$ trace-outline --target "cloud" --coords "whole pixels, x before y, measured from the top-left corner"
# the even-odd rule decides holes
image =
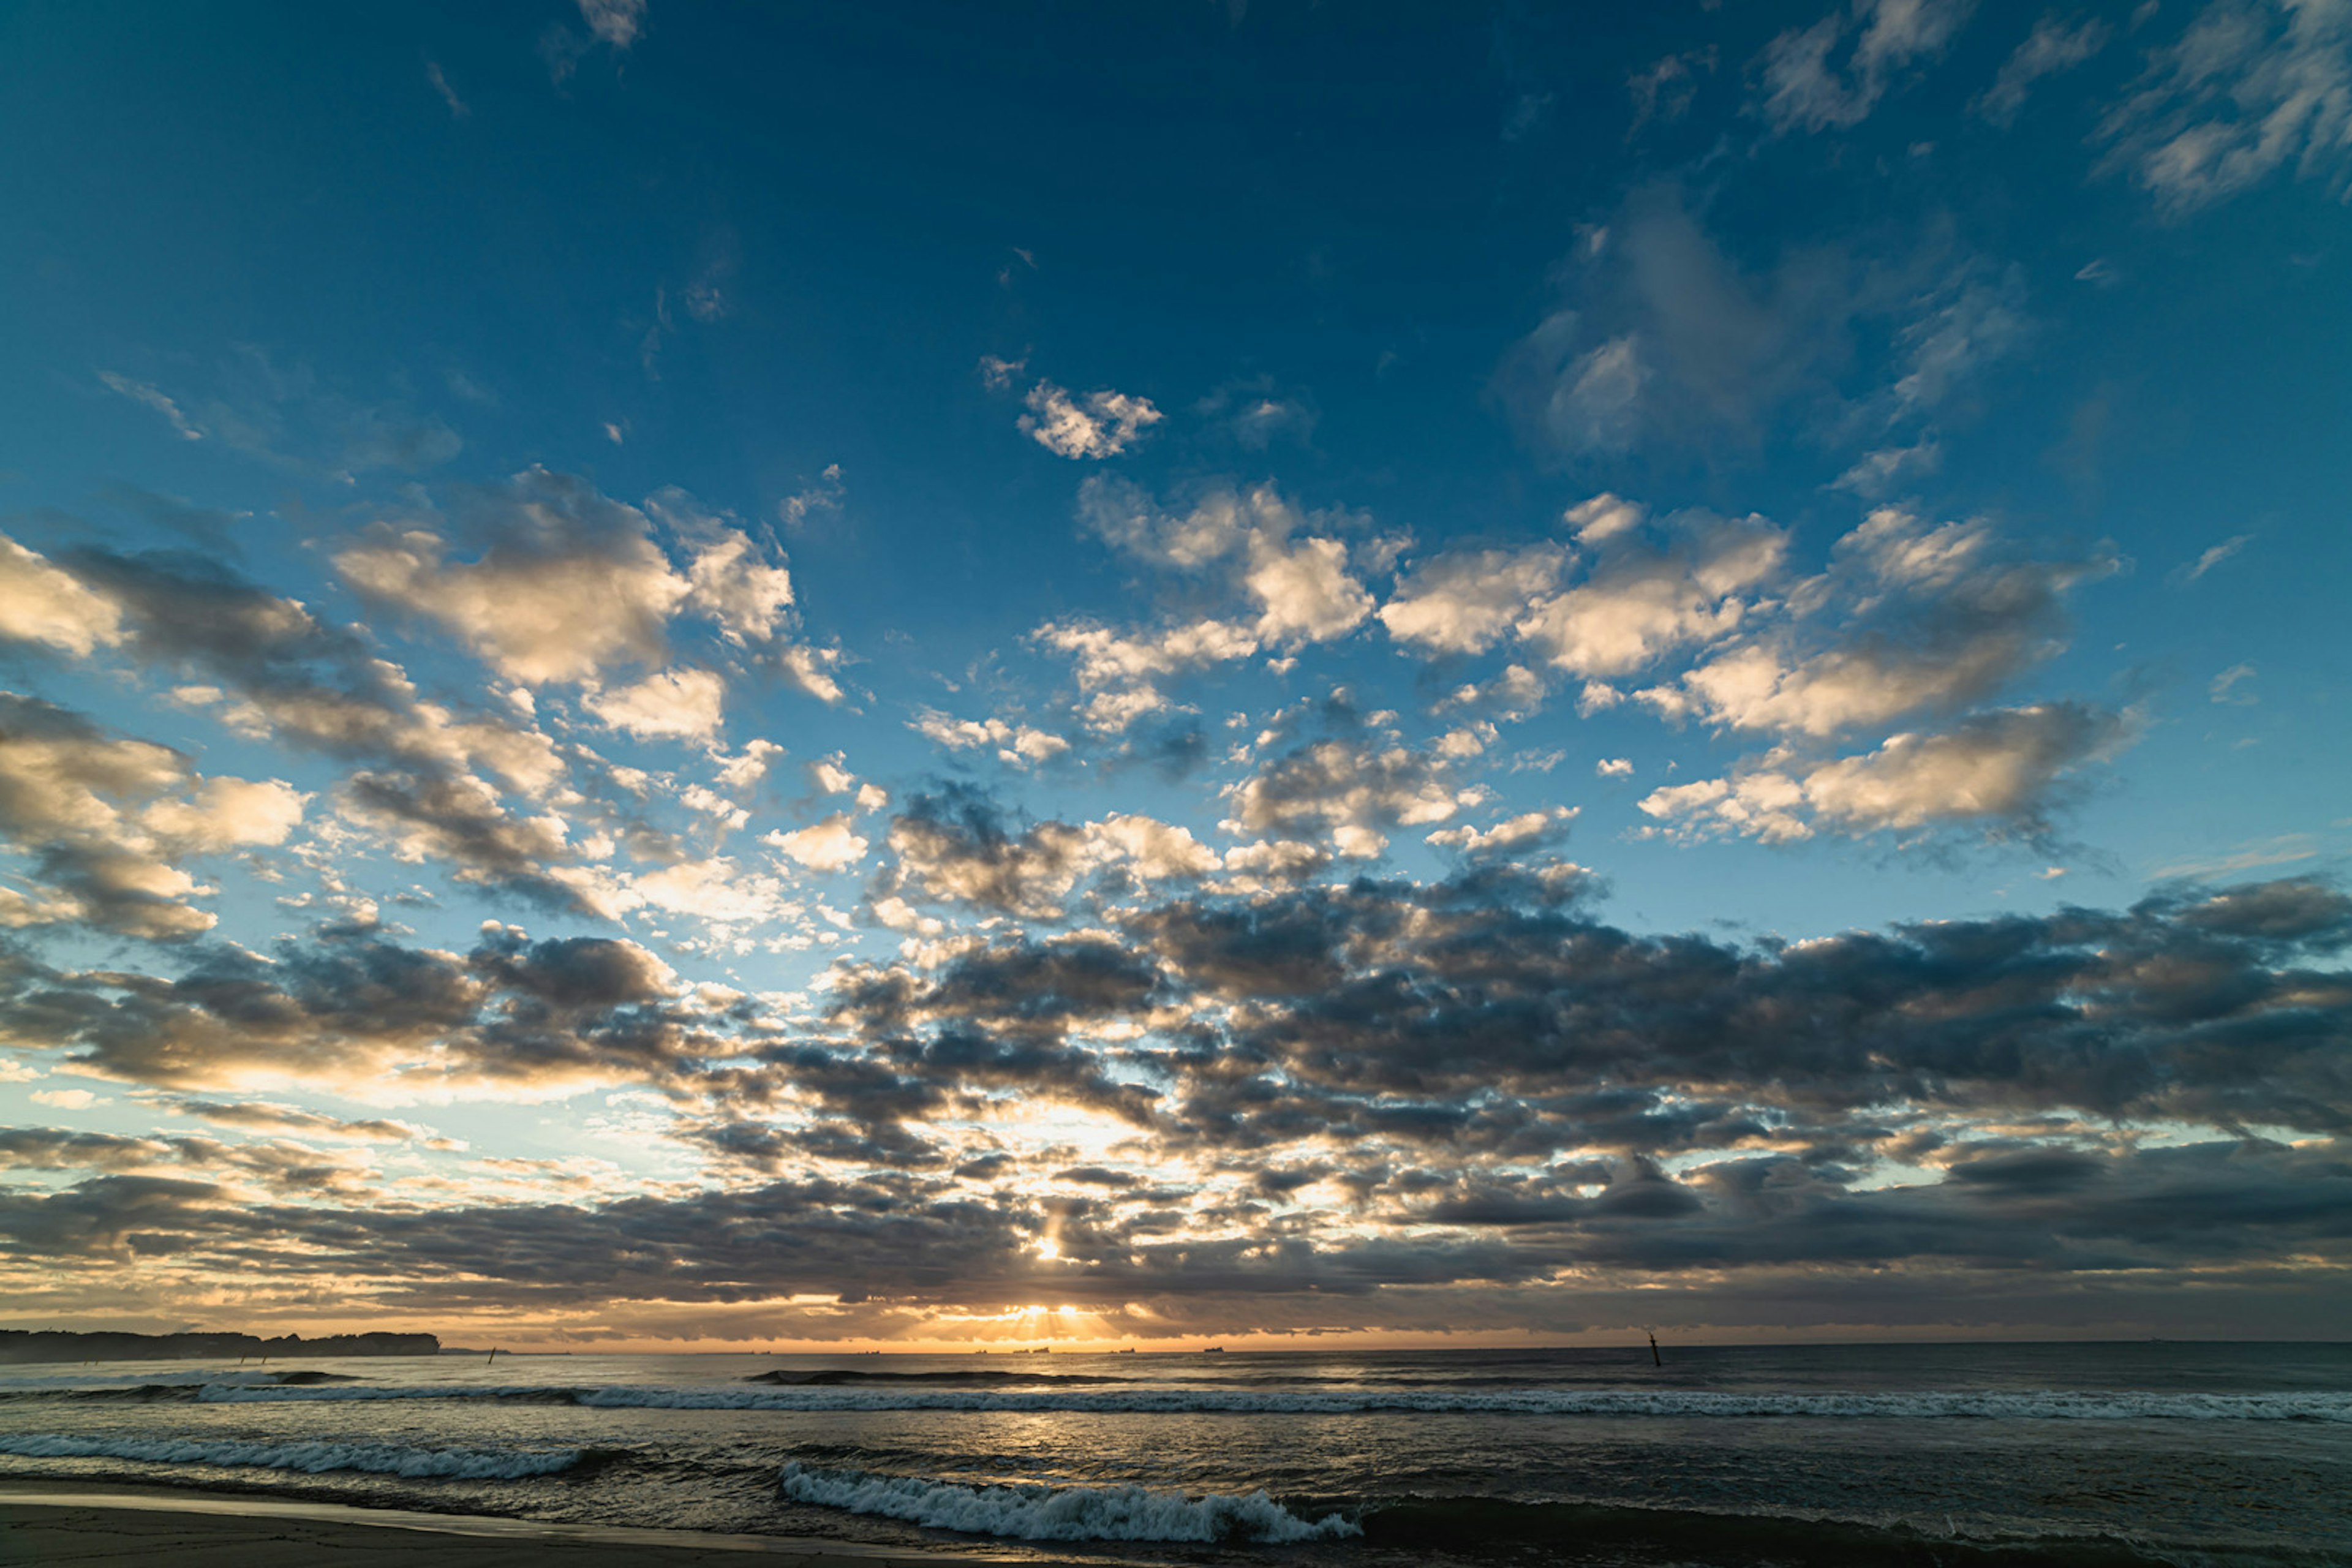
[[[1359,740],[1331,739],[1306,744],[1267,761],[1255,773],[1229,789],[1231,820],[1236,830],[1260,835],[1328,834],[1339,853],[1354,858],[1374,858],[1385,848],[1389,829],[1446,821],[1462,805],[1443,761],[1402,746]]]
[[[185,440],[203,440],[208,433],[186,416],[174,400],[152,384],[133,380],[111,372],[99,372],[100,381],[117,395],[141,404],[162,415],[179,437]]]
[[[1940,470],[1942,460],[1941,445],[1930,437],[1908,447],[1888,447],[1867,452],[1832,482],[1832,488],[1848,490],[1866,500],[1879,500],[1913,478],[1930,476]]]
[[[1698,71],[1713,74],[1717,64],[1717,50],[1712,47],[1664,57],[1643,70],[1629,76],[1626,86],[1635,111],[1627,133],[1628,142],[1650,122],[1670,123],[1680,120],[1689,110],[1696,91]]]
[[[762,839],[802,868],[824,872],[839,872],[864,859],[870,846],[868,840],[856,832],[850,813],[836,813],[810,826],[789,831],[777,831],[765,835]]]
[[[1095,476],[1079,488],[1079,519],[1113,547],[1157,567],[1212,583],[1236,601],[1233,616],[1202,616],[1139,634],[1126,634],[1087,619],[1048,623],[1031,635],[1037,644],[1074,657],[1085,721],[1097,732],[1115,733],[1171,705],[1159,681],[1187,669],[1248,658],[1267,647],[1289,647],[1343,637],[1370,616],[1374,601],[1355,575],[1350,549],[1339,531],[1361,523],[1340,513],[1303,513],[1269,484],[1242,491],[1223,481],[1211,482],[1187,511],[1166,510],[1139,487],[1113,477]]]
[[[668,1082],[718,1046],[724,1015],[708,1013],[661,960],[631,941],[591,937],[532,940],[511,927],[488,926],[467,953],[401,946],[374,929],[322,927],[305,940],[282,940],[268,957],[237,947],[198,945],[182,974],[124,987],[120,975],[74,973],[18,964],[0,979],[0,1024],[16,1042],[64,1052],[76,1072],[178,1092],[288,1083],[374,1100],[446,1097],[456,1086],[485,1098],[541,1099],[602,1084]],[[261,1125],[266,1116],[226,1111],[240,1125]]]
[[[184,1096],[163,1101],[172,1114],[194,1118],[226,1127],[368,1142],[421,1142],[436,1147],[457,1148],[463,1146],[437,1137],[431,1129],[404,1121],[376,1118],[347,1120],[292,1106],[263,1101],[223,1101]]]
[[[1655,437],[1683,441],[1722,430],[1750,440],[1765,413],[1800,394],[1818,395],[1845,352],[1846,321],[1861,304],[1876,305],[1857,285],[1850,262],[1831,250],[1792,251],[1768,275],[1751,278],[1729,259],[1687,212],[1678,190],[1654,185],[1633,194],[1619,217],[1579,251],[1568,268],[1568,299],[1506,355],[1496,382],[1505,402],[1539,445],[1568,457],[1622,452]]]
[[[461,437],[436,416],[412,411],[401,403],[356,399],[323,383],[306,364],[282,365],[259,348],[243,344],[210,377],[211,392],[174,396],[152,384],[104,371],[98,377],[110,390],[159,412],[183,440],[210,440],[281,468],[349,483],[356,473],[372,470],[418,472],[446,462],[464,448]]]
[[[234,731],[249,738],[267,738],[359,766],[334,794],[339,808],[354,823],[385,837],[408,857],[459,856],[453,868],[464,879],[561,905],[573,902],[572,894],[545,876],[541,856],[572,851],[554,822],[520,817],[501,801],[499,784],[533,799],[545,798],[567,781],[572,767],[544,733],[507,715],[465,711],[421,694],[404,671],[351,632],[329,628],[299,602],[262,590],[215,559],[169,552],[127,555],[87,547],[64,553],[55,564],[115,616],[119,646],[151,673],[201,675],[215,684],[180,686],[174,700],[209,710]]]
[[[835,462],[823,469],[816,483],[783,499],[779,504],[779,516],[788,528],[796,529],[805,526],[812,515],[820,511],[839,512],[845,496],[841,466]]]
[[[522,1309],[612,1326],[649,1302],[719,1310],[751,1294],[772,1333],[779,1298],[832,1292],[856,1318],[805,1319],[811,1334],[930,1331],[1026,1300],[1066,1301],[1139,1334],[1255,1327],[1556,1327],[1563,1279],[1612,1321],[1684,1313],[1693,1321],[1947,1321],[1961,1300],[2007,1323],[2067,1300],[2108,1321],[2118,1270],[2151,1283],[2147,1302],[2260,1299],[2284,1249],[2328,1279],[2345,1264],[2339,1140],[2352,1124],[2337,1060],[2352,1002],[2335,958],[2352,940],[2352,899],[2312,879],[2162,891],[2128,909],[1926,922],[1788,943],[1636,935],[1593,917],[1587,877],[1480,858],[1441,882],[1375,879],[1223,896],[1200,889],[1110,911],[1103,927],[1045,937],[1011,931],[893,963],[837,965],[816,1014],[787,1024],[694,991],[633,943],[533,941],[497,928],[462,956],[346,936],[283,946],[270,962],[226,949],[132,990],[108,977],[0,965],[0,1023],[15,1041],[113,1079],[306,1071],[398,1091],[455,1082],[512,1097],[634,1079],[675,1098],[674,1140],[736,1179],[562,1201],[343,1203],[323,1189],[270,1205],[232,1189],[326,1165],[316,1152],[22,1128],[0,1135],[0,1160],[94,1173],[57,1190],[0,1193],[0,1247],[14,1265],[124,1279],[130,1250],[183,1271],[236,1266],[247,1291],[302,1296],[331,1272],[343,1299],[454,1313]]]
[[[1016,832],[991,798],[967,786],[950,784],[911,798],[904,811],[892,819],[887,840],[898,858],[900,880],[910,890],[930,900],[966,903],[1031,918],[1059,919],[1062,901],[1089,868],[1084,830],[1053,821],[1029,825]]]
[[[1641,694],[1669,713],[1689,712],[1727,728],[1823,737],[1890,721],[1920,709],[1948,711],[1981,700],[2063,647],[2063,597],[2074,586],[2115,569],[2110,554],[2040,561],[2023,556],[1982,521],[1929,524],[1904,508],[1883,507],[1835,544],[1829,574],[1805,585],[1801,596],[1809,612],[1758,632],[1685,673],[1678,685]]]
[[[2239,534],[2231,537],[2203,551],[2195,561],[2177,569],[2171,575],[2176,584],[2185,584],[2198,581],[2219,565],[2239,554],[2252,540],[2252,534]]]
[[[1549,595],[1568,562],[1568,553],[1560,545],[1540,544],[1515,551],[1491,550],[1442,553],[1399,582],[1395,595],[1378,610],[1378,616],[1393,638],[1438,653],[1479,653],[1510,633],[1533,601]]]
[[[1024,399],[1028,412],[1019,417],[1018,427],[1049,451],[1069,459],[1105,458],[1124,453],[1144,430],[1165,417],[1149,399],[1104,389],[1087,393],[1081,401],[1050,381],[1040,381]]]
[[[616,49],[625,51],[634,46],[642,30],[646,9],[646,0],[577,0],[583,20],[598,39]]]
[[[1988,122],[2005,128],[2014,124],[2033,83],[2083,64],[2102,50],[2112,37],[2112,27],[2095,16],[2068,26],[2054,12],[2039,18],[2028,37],[2003,64],[1991,86],[1970,105]]]
[[[1503,820],[1484,830],[1464,826],[1455,828],[1436,830],[1424,837],[1430,845],[1456,849],[1474,856],[1529,848],[1538,845],[1551,843],[1565,836],[1566,824],[1577,815],[1576,808],[1554,807],[1534,810]]]
[[[0,535],[0,638],[39,644],[86,658],[100,647],[118,647],[124,639],[120,607],[39,554]]]
[[[1808,837],[1822,827],[1855,836],[1958,825],[1980,826],[1997,835],[2031,834],[2042,830],[2053,794],[2071,774],[2127,745],[2137,731],[2130,718],[2068,702],[1971,714],[1944,732],[1897,734],[1872,752],[1818,763],[1770,757],[1741,774],[1657,789],[1639,803],[1643,813],[1688,832],[1737,835],[1780,843]]]
[[[285,783],[200,776],[184,754],[151,742],[110,736],[80,714],[22,695],[0,692],[0,840],[34,859],[35,872],[25,891],[0,887],[0,924],[21,926],[79,920],[104,931],[154,940],[185,939],[213,927],[217,917],[189,901],[209,893],[182,866],[188,859],[238,847],[280,845],[301,818],[304,796]]]
[[[337,571],[362,595],[444,626],[506,678],[530,684],[591,679],[612,664],[659,662],[666,655],[665,627],[693,590],[653,542],[644,512],[603,496],[583,480],[535,468],[470,497],[475,527],[486,544],[475,560],[451,561],[448,539],[432,530],[383,525],[332,556]]]
[[[1850,128],[1864,120],[1892,86],[1900,68],[1939,56],[1972,10],[1972,0],[1858,0],[1855,10],[1859,31],[1842,66],[1830,59],[1848,36],[1849,23],[1836,11],[1811,26],[1779,34],[1760,58],[1766,93],[1760,110],[1776,132]]]
[[[584,705],[607,725],[643,738],[711,741],[721,727],[725,684],[723,678],[708,669],[690,668],[658,672],[634,685],[592,692],[584,700]]]
[[[2209,685],[2209,696],[2212,702],[2246,706],[2255,705],[2259,700],[2252,692],[2241,693],[2235,689],[2240,684],[2252,679],[2258,674],[2252,663],[2241,662],[2221,672]]]
[[[1791,413],[1814,440],[1838,444],[1924,416],[1973,385],[1988,366],[2018,351],[2029,337],[2022,275],[1956,252],[1946,237],[1931,229],[1900,251],[1832,243],[1790,244],[1765,268],[1738,259],[1699,224],[1677,185],[1657,183],[1633,191],[1611,224],[1593,229],[1559,268],[1562,298],[1535,328],[1504,354],[1493,390],[1531,445],[1563,462],[1662,447],[1718,458],[1727,444],[1754,447]],[[1859,346],[1885,333],[1897,347],[1893,356],[1862,358]]]
[[[442,67],[436,62],[428,58],[425,62],[425,69],[428,81],[447,106],[454,119],[461,121],[470,118],[471,109],[463,101],[446,78]]]
[[[1063,737],[1026,724],[1017,724],[995,718],[983,721],[961,720],[927,708],[908,726],[934,743],[954,751],[986,747],[994,749],[1000,760],[1011,765],[1024,766],[1047,761],[1069,752],[1069,742]]]
[[[2149,50],[2144,73],[2102,119],[2097,135],[2112,146],[2101,167],[2127,170],[2166,216],[2179,218],[2233,196],[2292,163],[2297,175],[2341,188],[2352,170],[2352,16],[2339,5],[2275,0],[2210,0],[2170,47]]]

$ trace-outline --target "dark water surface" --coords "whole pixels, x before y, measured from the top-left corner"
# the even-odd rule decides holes
[[[1103,1560],[1388,1568],[1394,1563],[2352,1563],[2352,1345],[2152,1344],[1675,1348],[1654,1368],[1644,1351],[828,1357],[598,1356],[309,1361],[280,1370],[183,1363],[0,1368],[0,1478],[121,1481],[587,1524],[820,1536],[919,1548],[1038,1545]]]

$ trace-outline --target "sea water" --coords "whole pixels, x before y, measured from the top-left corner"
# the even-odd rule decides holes
[[[2352,1345],[2073,1344],[1672,1348],[1660,1367],[1644,1346],[1604,1350],[798,1357],[574,1355],[309,1360],[265,1369],[175,1363],[0,1367],[0,1482],[74,1479],[585,1524],[825,1537],[918,1551],[1028,1550],[1113,1562],[1307,1564],[1370,1568],[1402,1563],[2352,1563]]]

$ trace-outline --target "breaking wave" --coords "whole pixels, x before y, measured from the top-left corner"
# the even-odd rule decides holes
[[[621,1385],[584,1388],[534,1386],[214,1386],[196,1395],[206,1403],[268,1403],[321,1400],[471,1399],[564,1403],[591,1407],[802,1411],[998,1411],[1025,1413],[1267,1414],[1452,1413],[1601,1417],[1873,1419],[2287,1421],[2352,1423],[2352,1392],[2306,1392],[2245,1394],[2040,1391],[1814,1394],[1620,1390],[1558,1390],[1422,1392],[1390,1389],[1286,1391],[1186,1388],[1019,1391],[996,1389],[809,1386],[671,1387]]]
[[[145,1463],[265,1468],[314,1474],[334,1471],[353,1471],[413,1479],[511,1479],[561,1473],[579,1465],[583,1450],[492,1450],[460,1448],[429,1449],[398,1446],[322,1442],[259,1443],[225,1440],[100,1438],[34,1434],[0,1436],[0,1454],[39,1458],[110,1458]]]
[[[1337,1512],[1312,1522],[1291,1513],[1262,1490],[1244,1496],[1212,1494],[1202,1496],[1132,1486],[1055,1488],[1032,1484],[962,1485],[917,1477],[810,1468],[794,1460],[784,1467],[779,1486],[783,1496],[798,1502],[968,1533],[1031,1541],[1090,1541],[1192,1542],[1244,1542],[1287,1543],[1361,1534],[1360,1527]]]

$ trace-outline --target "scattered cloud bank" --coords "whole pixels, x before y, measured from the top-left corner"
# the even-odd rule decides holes
[[[1278,1327],[1552,1322],[1571,1281],[1604,1313],[1623,1282],[1643,1281],[1658,1310],[1702,1320],[1736,1280],[1744,1300],[1871,1300],[1902,1317],[1943,1293],[2025,1292],[2019,1312],[2105,1290],[2116,1269],[2221,1291],[2263,1275],[2280,1251],[2341,1262],[2342,1173],[2324,1145],[2352,1116],[2336,1073],[2352,994],[2334,960],[2352,939],[2352,900],[2305,879],[2159,895],[2127,910],[1920,924],[1785,945],[1637,936],[1594,918],[1573,868],[1474,860],[1452,879],[1144,898],[1059,934],[1007,931],[898,963],[843,961],[813,1008],[791,1016],[685,982],[635,943],[486,931],[466,953],[405,947],[380,931],[322,930],[264,957],[221,946],[155,983],[14,963],[0,997],[8,1038],[71,1071],[164,1091],[182,1110],[278,1142],[13,1130],[0,1136],[0,1162],[75,1174],[69,1184],[0,1195],[7,1268],[109,1267],[119,1279],[227,1265],[268,1235],[278,1271],[433,1310],[820,1297],[886,1307],[906,1334],[967,1321],[976,1301],[1068,1300],[1139,1336],[1237,1321]],[[656,1086],[678,1113],[667,1135],[737,1177],[716,1185],[578,1200],[374,1205],[362,1226],[341,1205],[368,1177],[332,1149],[430,1136],[403,1121],[338,1124],[199,1091],[293,1076],[393,1091],[543,1095],[593,1082]],[[1010,826],[969,798],[941,797],[896,822],[928,893],[1031,910],[1092,852],[1189,877],[1209,859],[1146,824]],[[1087,1133],[1085,1144],[1009,1141],[1010,1118],[1037,1113]],[[881,1318],[814,1319],[794,1310],[798,1328],[876,1332]],[[1431,1290],[1480,1286],[1443,1320]],[[1509,822],[1486,832],[1524,846],[1544,828]]]

